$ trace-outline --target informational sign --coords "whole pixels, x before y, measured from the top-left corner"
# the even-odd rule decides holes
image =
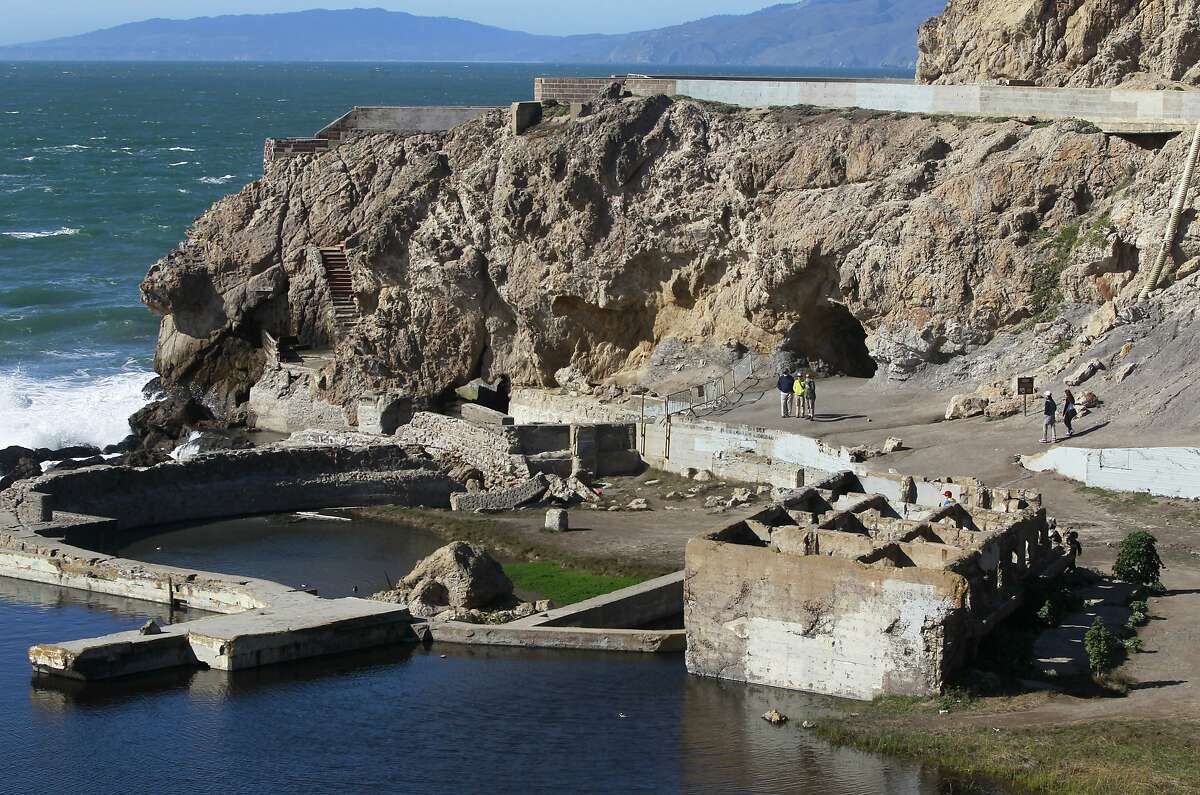
[[[1022,396],[1035,395],[1034,377],[1017,377],[1017,394]]]

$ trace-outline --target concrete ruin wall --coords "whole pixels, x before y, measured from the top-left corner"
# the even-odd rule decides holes
[[[627,407],[601,403],[593,397],[574,395],[527,387],[514,387],[510,395],[509,412],[518,424],[549,423],[619,423],[637,422],[639,416],[638,410]]]
[[[947,625],[952,625],[965,609],[966,582],[954,573],[911,569],[898,572],[866,569],[851,561],[780,554],[770,549],[695,539],[688,543],[684,602],[687,633],[687,663],[690,673],[866,700],[883,693],[917,695],[941,691],[946,673],[941,650]]]
[[[516,439],[510,432],[511,428],[495,425],[484,425],[472,423],[465,420],[427,412],[417,412],[410,423],[397,429],[395,439],[399,444],[419,445],[445,460],[456,460],[477,468],[484,474],[489,486],[512,484],[529,478],[531,472],[522,455]]]
[[[0,507],[30,521],[54,511],[114,518],[122,530],[181,522],[255,514],[357,505],[400,504],[448,508],[452,481],[432,463],[408,456],[400,446],[380,446],[353,448],[262,448],[201,455],[182,462],[169,462],[146,468],[99,466],[49,474],[17,483],[0,494]]]
[[[1056,575],[1070,558],[1066,549],[1050,545],[1048,520],[1039,495],[1001,500],[1002,511],[954,504],[932,508],[855,490],[863,486],[852,472],[827,477],[821,488],[810,487],[794,492],[782,503],[689,542],[686,553],[685,620],[688,636],[688,668],[694,673],[862,699],[884,694],[919,695],[937,693],[973,650],[980,637],[1017,607],[1031,579]],[[977,488],[968,495],[981,503],[992,499],[991,489]]]

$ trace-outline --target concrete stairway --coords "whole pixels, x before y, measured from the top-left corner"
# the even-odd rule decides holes
[[[337,330],[344,333],[356,326],[361,319],[361,315],[353,293],[352,280],[344,247],[321,248],[320,252],[327,282],[331,296]]]

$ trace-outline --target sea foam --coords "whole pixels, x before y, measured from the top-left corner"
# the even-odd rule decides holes
[[[75,235],[82,231],[78,228],[62,227],[53,230],[27,231],[6,231],[0,232],[0,236],[23,240]]]
[[[10,445],[57,448],[77,444],[91,444],[103,447],[120,441],[130,433],[128,417],[147,403],[141,389],[155,374],[144,370],[131,370],[96,378],[79,377],[33,378],[19,371],[0,373],[0,448]]]
[[[235,175],[227,174],[221,177],[215,177],[207,176],[199,178],[198,181],[202,183],[216,185],[222,185],[235,178]]]

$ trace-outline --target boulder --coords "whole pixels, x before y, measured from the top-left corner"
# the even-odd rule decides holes
[[[952,397],[945,414],[945,420],[957,420],[984,414],[989,402],[986,398],[969,394],[960,394]]]
[[[513,586],[498,562],[480,546],[457,541],[441,548],[423,560],[402,580],[401,585],[411,590],[411,596],[424,604],[471,608],[483,607],[512,594]]]
[[[1075,372],[1063,381],[1068,386],[1077,386],[1085,382],[1091,378],[1097,373],[1106,369],[1105,365],[1098,359],[1092,359],[1079,366]]]
[[[627,504],[627,510],[634,511],[646,511],[650,509],[646,499],[642,498],[634,498]]]
[[[754,496],[750,489],[746,488],[740,488],[734,490],[728,502],[731,507],[743,505],[750,502]]]
[[[569,526],[568,513],[563,509],[553,508],[546,511],[545,524],[545,529],[554,532],[564,532],[568,530]]]
[[[710,470],[704,469],[696,470],[692,478],[693,479],[698,482],[708,482],[714,480],[714,475]]]
[[[1101,403],[1101,401],[1095,393],[1089,390],[1082,393],[1077,397],[1077,405],[1082,408],[1088,409],[1098,407]]]
[[[576,368],[572,366],[568,366],[557,370],[554,375],[555,381],[559,386],[566,390],[578,392],[582,394],[591,394],[592,390],[592,386],[585,375]]]
[[[1015,415],[1022,411],[1023,403],[1015,398],[1007,398],[995,401],[990,401],[983,415],[990,419],[998,419]]]
[[[888,437],[884,442],[882,450],[885,454],[893,453],[904,449],[904,445],[902,440],[896,437]]]

